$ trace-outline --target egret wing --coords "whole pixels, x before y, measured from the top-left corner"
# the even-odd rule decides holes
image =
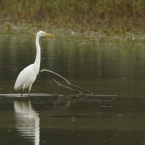
[[[27,86],[30,79],[33,79],[31,78],[35,76],[34,75],[33,71],[31,67],[31,65],[29,65],[29,66],[22,70],[18,76],[14,87],[15,90],[19,90],[19,89],[23,88],[24,84],[26,89],[26,87],[29,87]]]

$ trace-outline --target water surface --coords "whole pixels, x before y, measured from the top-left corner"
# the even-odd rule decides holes
[[[113,38],[111,39],[106,39],[86,37],[68,36],[70,37],[59,37],[55,39],[47,38],[40,38],[41,52],[41,69],[45,68],[56,72],[68,79],[72,83],[89,90],[94,93],[93,95],[81,94],[66,89],[57,85],[53,80],[53,78],[60,82],[65,84],[65,82],[59,78],[46,72],[40,73],[32,88],[30,99],[27,98],[27,94],[28,90],[25,90],[24,99],[19,98],[21,91],[17,91],[13,90],[15,81],[20,71],[29,64],[34,63],[36,51],[35,46],[35,36],[31,34],[14,33],[1,34],[0,39],[0,123],[0,144],[4,145],[17,144],[37,145],[48,144],[56,145],[67,144],[82,144],[86,145],[91,144],[111,145],[115,144],[126,145],[130,144],[139,145],[145,144],[144,135],[145,137],[145,96],[144,98],[145,76],[144,66],[145,60],[145,44],[143,40],[129,39],[120,41]]]

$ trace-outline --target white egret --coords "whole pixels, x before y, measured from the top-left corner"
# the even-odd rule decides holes
[[[56,37],[52,35],[44,32],[43,31],[39,31],[36,35],[36,41],[35,39],[36,47],[36,55],[35,62],[32,64],[31,64],[22,70],[19,74],[15,83],[14,89],[17,90],[22,89],[21,97],[22,97],[24,89],[27,88],[29,88],[29,92],[28,95],[30,95],[30,92],[32,85],[36,79],[37,76],[39,72],[41,59],[41,55],[39,42],[39,38],[42,36]]]

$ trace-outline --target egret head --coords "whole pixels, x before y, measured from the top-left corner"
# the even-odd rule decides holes
[[[45,31],[40,31],[36,34],[39,36],[45,36],[52,37],[56,37],[52,35],[44,32]]]

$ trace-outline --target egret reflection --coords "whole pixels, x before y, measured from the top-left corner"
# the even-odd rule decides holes
[[[20,101],[22,102],[18,101],[14,101],[15,118],[16,120],[16,127],[17,129],[23,137],[28,139],[34,142],[34,145],[39,145],[40,139],[40,129],[39,124],[40,126],[40,121],[39,114],[32,108],[30,100],[28,102]]]

